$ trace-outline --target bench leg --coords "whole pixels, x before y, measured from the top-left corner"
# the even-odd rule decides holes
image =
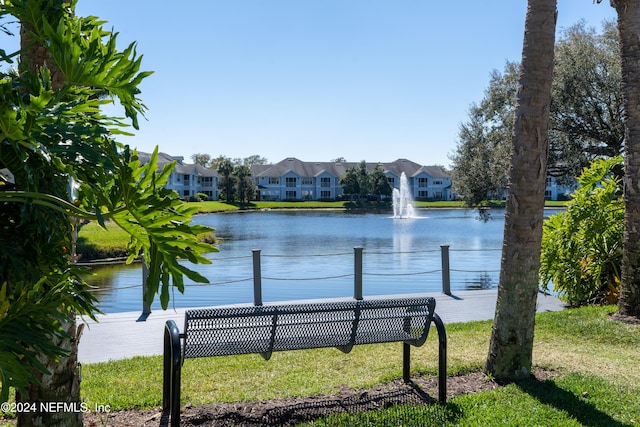
[[[438,393],[439,391],[438,400],[442,403],[446,403],[447,399],[447,339],[444,324],[438,315],[434,313],[433,322],[435,324],[438,335],[439,345],[439,352],[438,383]]]
[[[174,321],[170,320],[166,322],[164,338],[164,360],[163,383],[163,413],[170,414],[170,427],[178,427],[180,422],[180,397],[181,359],[180,333]]]
[[[406,343],[403,343],[403,378],[404,382],[409,382],[410,380],[410,356],[411,348],[410,344]]]

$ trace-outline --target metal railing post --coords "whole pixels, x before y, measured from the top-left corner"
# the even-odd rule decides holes
[[[363,300],[362,286],[363,264],[363,247],[354,247],[354,299],[359,300]]]
[[[147,281],[149,273],[149,270],[146,263],[145,258],[143,253],[142,258],[142,315],[147,316],[151,313],[151,309],[150,305],[146,301],[145,297],[147,292]]]
[[[442,274],[442,292],[447,295],[451,295],[450,284],[450,274],[449,251],[449,245],[441,245]]]
[[[263,306],[262,299],[261,271],[261,259],[260,255],[261,253],[261,249],[252,249],[253,257],[253,271],[254,293],[254,306]]]

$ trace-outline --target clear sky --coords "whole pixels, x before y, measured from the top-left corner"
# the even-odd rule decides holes
[[[141,151],[151,151],[157,144],[162,152],[184,156],[188,162],[194,152],[243,158],[257,153],[273,163],[292,156],[307,161],[327,161],[341,156],[350,161],[390,161],[405,157],[421,164],[450,165],[448,156],[456,146],[459,123],[466,121],[469,104],[481,100],[492,70],[502,70],[506,60],[520,61],[527,1],[523,0],[494,0],[454,2],[427,0],[198,0],[183,2],[137,0],[79,0],[77,14],[99,16],[118,32],[120,47],[137,40],[139,53],[144,54],[143,69],[155,72],[143,84],[141,97],[149,109],[135,136],[121,140]],[[616,16],[608,1],[595,5],[591,0],[558,0],[558,31],[582,20],[599,29],[602,21]]]

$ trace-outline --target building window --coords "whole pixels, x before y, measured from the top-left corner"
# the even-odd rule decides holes
[[[202,186],[205,187],[211,187],[213,184],[213,177],[203,177],[201,178]]]
[[[279,184],[279,178],[277,177],[269,177],[268,179],[268,183],[272,185]]]
[[[427,198],[428,196],[428,191],[418,191],[418,197],[421,198]]]
[[[302,199],[305,200],[312,200],[313,198],[313,193],[314,192],[306,190],[308,191],[302,191]]]
[[[326,188],[331,187],[331,178],[329,177],[325,177],[321,178],[321,187],[322,187]]]
[[[387,177],[389,185],[393,188],[395,188],[395,179],[392,177]]]
[[[186,175],[183,175],[184,186],[185,185],[189,185],[190,183],[190,175],[185,174]]]
[[[313,178],[311,177],[303,177],[302,180],[302,185],[313,185]]]
[[[331,191],[322,190],[320,194],[322,199],[330,199],[331,197]]]
[[[296,185],[297,179],[294,177],[287,177],[286,180],[286,187],[296,187]]]
[[[289,200],[295,200],[296,198],[296,191],[286,191],[285,197]]]
[[[444,183],[440,180],[434,180],[433,183],[433,185],[441,185]]]
[[[428,186],[428,179],[426,178],[418,178],[418,187],[424,188]]]

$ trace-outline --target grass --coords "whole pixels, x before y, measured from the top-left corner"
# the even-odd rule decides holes
[[[95,223],[89,223],[81,227],[78,233],[77,246],[76,250],[78,254],[82,254],[82,260],[112,258],[127,256],[127,244],[130,236],[116,225],[107,223],[107,231]]]
[[[545,381],[525,381],[494,390],[455,397],[446,404],[423,407],[395,407],[368,413],[329,416],[308,425],[314,426],[335,425],[458,425],[471,426],[504,425],[627,426],[640,425],[640,326],[624,324],[609,320],[609,314],[615,311],[615,306],[572,309],[537,315],[534,360],[535,365],[559,371],[560,377]],[[194,405],[215,402],[251,401],[286,397],[336,393],[341,384],[356,389],[384,383],[401,376],[401,347],[396,344],[355,347],[348,356],[334,349],[323,349],[276,353],[269,362],[256,355],[235,356],[188,360],[184,365],[182,381],[182,403]],[[162,357],[138,357],[131,359],[83,366],[83,395],[90,408],[97,404],[110,404],[112,409],[151,408],[161,405]],[[480,370],[485,360],[491,328],[491,321],[448,324],[448,371],[450,376]],[[412,375],[435,375],[437,371],[437,340],[433,334],[424,346],[412,352]]]
[[[343,414],[335,415],[303,425],[308,426],[360,426],[383,425],[422,426],[426,425],[483,427],[490,426],[602,426],[612,427],[637,425],[638,421],[638,399],[627,390],[614,388],[598,377],[575,374],[569,374],[559,379],[543,381],[524,381],[487,392],[458,396],[446,405],[416,406],[401,406],[379,411],[362,414]]]

